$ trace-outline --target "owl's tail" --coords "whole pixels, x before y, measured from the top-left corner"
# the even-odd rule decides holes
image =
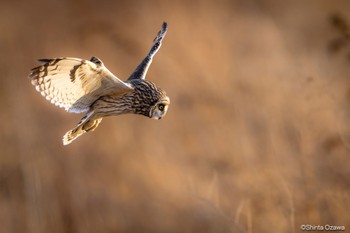
[[[99,118],[95,120],[86,120],[83,118],[81,122],[73,129],[67,132],[63,137],[63,144],[66,145],[70,144],[73,141],[83,134],[90,131],[94,131],[102,120],[102,118]]]

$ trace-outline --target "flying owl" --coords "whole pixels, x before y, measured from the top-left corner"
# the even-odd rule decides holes
[[[39,59],[42,65],[32,69],[29,76],[37,91],[49,101],[57,106],[64,108],[66,111],[76,113],[86,113],[76,127],[66,133],[63,138],[63,145],[69,144],[84,133],[95,130],[101,122],[104,117],[129,113],[136,114],[140,114],[155,119],[160,119],[166,115],[170,101],[165,92],[150,81],[145,80],[146,74],[154,56],[159,49],[167,31],[167,23],[164,22],[161,29],[155,39],[149,52],[126,81],[121,80],[111,73],[97,57],[93,57],[89,60],[85,60],[77,58],[64,57],[53,59]]]

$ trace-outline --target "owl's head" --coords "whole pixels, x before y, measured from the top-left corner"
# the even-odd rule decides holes
[[[164,91],[151,82],[146,80],[135,79],[130,81],[135,91],[132,95],[133,99],[133,107],[134,113],[140,114],[158,120],[162,118],[166,115],[170,102],[169,98]]]
[[[149,113],[149,117],[154,119],[159,120],[166,115],[170,101],[169,97],[165,96],[159,100],[156,104],[152,106],[150,111]]]

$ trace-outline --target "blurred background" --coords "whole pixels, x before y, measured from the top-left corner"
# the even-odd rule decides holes
[[[300,224],[345,226],[349,231],[350,187],[350,33],[350,2],[346,0],[275,1],[271,0],[167,1],[115,1],[67,0],[37,1],[2,0],[0,4],[0,105],[0,232],[54,233],[133,232],[263,232],[300,232]],[[148,73],[148,78],[166,91],[172,100],[168,115],[160,121],[151,120],[141,116],[127,115],[104,119],[96,131],[83,136],[69,146],[62,146],[62,136],[78,122],[83,115],[70,114],[50,104],[35,91],[28,78],[29,70],[38,65],[35,59],[68,56],[88,59],[92,56],[98,56],[112,72],[122,79],[126,79],[146,54],[163,21],[169,24],[168,34]]]

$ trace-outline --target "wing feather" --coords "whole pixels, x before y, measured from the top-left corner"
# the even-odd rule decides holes
[[[129,84],[122,81],[111,73],[98,58],[94,57],[89,61],[77,58],[62,57],[64,58],[48,59],[40,59],[39,61],[43,63],[42,65],[34,68],[29,76],[33,85],[35,86],[37,91],[49,101],[53,104],[63,108],[68,111],[77,113],[88,111],[92,103],[105,94],[121,94],[134,90]]]
[[[156,37],[153,41],[152,46],[148,54],[136,68],[134,72],[132,73],[128,79],[129,82],[129,80],[138,79],[145,79],[146,77],[147,72],[152,62],[153,58],[160,48],[163,40],[166,34],[167,30],[168,27],[166,22],[163,22],[161,30],[158,33]]]

